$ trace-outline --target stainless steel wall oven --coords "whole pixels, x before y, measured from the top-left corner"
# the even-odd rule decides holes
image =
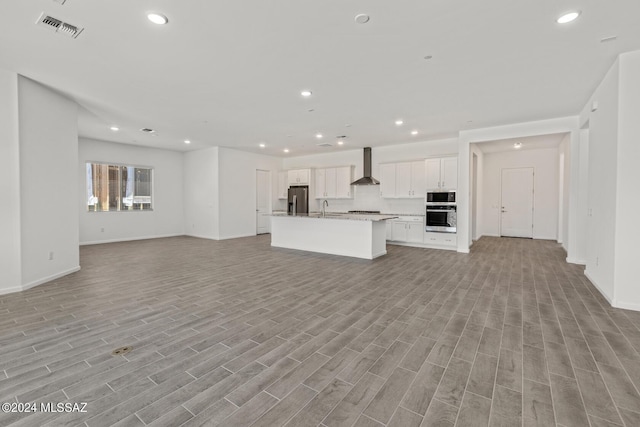
[[[456,197],[455,192],[427,192],[426,214],[425,216],[426,220],[425,229],[428,232],[434,232],[457,233],[457,214]]]

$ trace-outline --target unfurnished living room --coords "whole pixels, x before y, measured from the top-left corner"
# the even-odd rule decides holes
[[[1,7],[5,19],[0,38],[0,426],[555,426],[639,426],[640,420],[640,265],[637,258],[640,162],[640,3],[630,0],[608,3],[589,0],[528,2],[420,1],[168,1],[6,0]]]

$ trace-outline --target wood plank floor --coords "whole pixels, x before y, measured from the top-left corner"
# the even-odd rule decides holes
[[[175,426],[487,426],[640,426],[640,313],[611,308],[584,276],[581,267],[564,263],[565,252],[555,242],[518,239],[482,238],[468,254],[388,245],[388,255],[369,261],[270,248],[268,235],[219,242],[183,237],[81,247],[81,271],[28,291],[0,297],[0,402],[87,402],[86,413],[0,413],[0,425]],[[111,355],[114,348],[133,346],[126,355]]]

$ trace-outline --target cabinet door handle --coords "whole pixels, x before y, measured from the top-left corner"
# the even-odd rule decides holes
[[[442,185],[443,189],[445,187],[445,183],[443,180]]]

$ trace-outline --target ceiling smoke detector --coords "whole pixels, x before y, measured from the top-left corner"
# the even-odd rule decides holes
[[[363,14],[357,14],[354,19],[356,23],[360,24],[364,24],[368,22],[369,22],[370,18],[369,15]]]
[[[40,16],[36,22],[37,25],[50,29],[59,34],[65,35],[73,38],[77,38],[84,29],[74,25],[65,22],[59,19],[53,17],[43,12]]]

